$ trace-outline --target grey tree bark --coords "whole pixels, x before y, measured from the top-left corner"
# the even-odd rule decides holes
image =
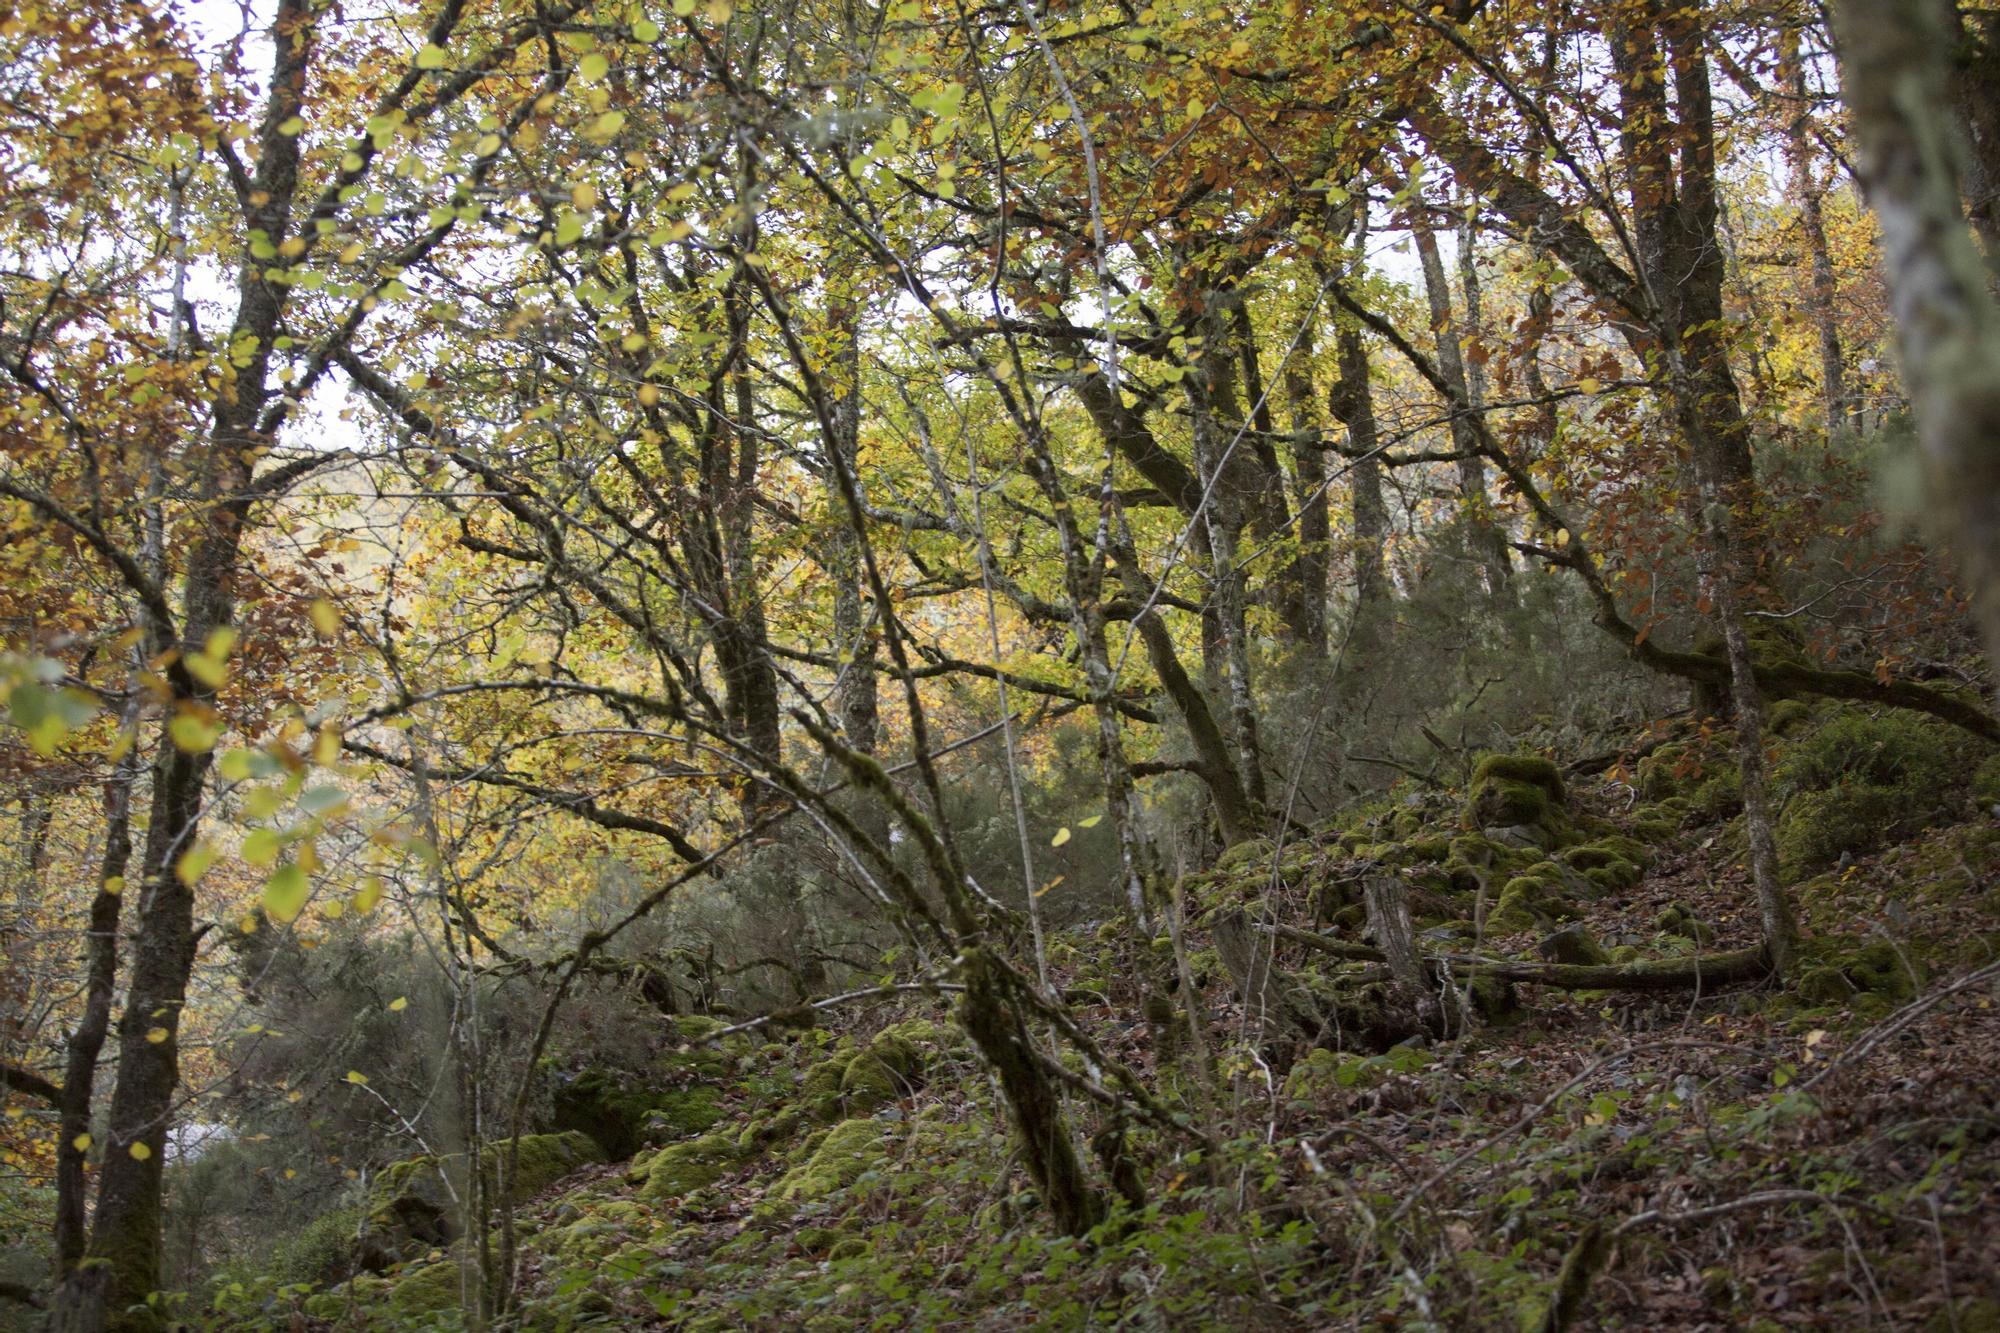
[[[1939,505],[1953,517],[1990,661],[2000,661],[2000,311],[1960,203],[1966,151],[1951,118],[1952,72],[1947,64],[1956,19],[1945,0],[1842,0],[1834,7],[1845,94],[1860,152],[1860,175],[1879,224],[1904,376]]]

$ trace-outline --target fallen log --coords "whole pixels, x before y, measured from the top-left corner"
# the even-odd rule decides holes
[[[1453,956],[1452,963],[1469,969],[1471,975],[1567,989],[1593,989],[1649,992],[1722,986],[1764,980],[1772,971],[1762,946],[1722,953],[1605,964],[1578,964],[1494,961]]]

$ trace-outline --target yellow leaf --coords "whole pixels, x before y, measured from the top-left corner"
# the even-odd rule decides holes
[[[205,841],[198,843],[178,858],[175,869],[176,877],[185,885],[192,887],[216,859],[216,850]]]
[[[1585,395],[1594,395],[1600,392],[1601,382],[1592,376],[1578,380],[1576,386],[1579,392]]]
[[[92,1137],[88,1132],[79,1134],[72,1140],[72,1146],[79,1152],[86,1152],[92,1144]]]
[[[626,119],[625,112],[612,110],[604,113],[595,119],[583,132],[585,139],[602,144],[614,137],[622,127]]]
[[[382,881],[376,877],[371,876],[364,879],[352,902],[353,909],[359,914],[365,915],[371,912],[379,902],[383,891]]]
[[[163,1044],[171,1034],[166,1027],[156,1026],[147,1031],[146,1038],[151,1044]]]
[[[364,1086],[368,1084],[369,1080],[367,1076],[357,1071],[349,1070],[345,1077],[348,1083],[359,1086]]]
[[[406,997],[399,997],[389,1003],[388,1007],[391,1012],[400,1012],[407,1008],[409,1002]]]
[[[1066,826],[1058,830],[1051,840],[1051,847],[1061,847],[1071,840],[1071,830]]]
[[[310,882],[306,873],[299,865],[291,864],[280,868],[267,881],[263,895],[263,904],[267,912],[279,922],[288,922],[299,916],[310,895]]]
[[[314,601],[309,608],[309,615],[314,628],[321,636],[330,638],[337,634],[340,628],[340,618],[338,612],[331,602],[323,598]]]
[[[1088,817],[1079,821],[1079,827],[1086,829],[1092,828],[1102,821],[1103,815],[1099,814]]]
[[[176,747],[187,753],[198,753],[211,749],[221,734],[221,725],[198,714],[187,712],[177,716],[169,723],[169,735]]]
[[[133,1142],[128,1150],[130,1156],[137,1161],[144,1161],[150,1158],[153,1152],[145,1142]]]
[[[448,54],[444,49],[433,44],[427,44],[416,54],[416,67],[423,70],[435,70],[443,68],[447,62]]]
[[[598,200],[598,194],[594,186],[588,183],[579,183],[573,187],[571,197],[573,206],[580,211],[589,211],[596,207]]]

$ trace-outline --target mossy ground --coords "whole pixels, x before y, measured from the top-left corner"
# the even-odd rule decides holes
[[[1687,795],[1719,781],[1712,739],[1688,732],[1649,783],[1636,763],[1584,782],[1508,757],[1451,800],[1410,792],[1303,836],[1252,846],[1184,885],[1191,915],[1185,941],[1216,1070],[1202,1076],[1183,1043],[1165,1066],[1149,1025],[1098,1018],[1140,1012],[1123,923],[1051,941],[1057,984],[1103,998],[1083,1020],[1169,1104],[1216,1126],[1212,1155],[1158,1128],[1127,1126],[1150,1202],[1079,1241],[1051,1230],[985,1079],[940,1006],[903,1022],[881,1011],[774,1038],[733,1074],[712,1125],[531,1203],[523,1213],[524,1328],[1320,1328],[1417,1326],[1505,1330],[1536,1325],[1565,1256],[1585,1225],[1656,1215],[1629,1233],[1591,1297],[1591,1326],[1637,1328],[1978,1326],[2000,1234],[2000,1136],[1990,1111],[2000,1040],[1993,986],[1967,988],[1883,1037],[1885,1016],[2000,956],[2000,822],[1967,802],[1796,885],[1810,941],[1797,988],[1747,987],[1700,995],[1573,994],[1488,983],[1472,987],[1473,1028],[1457,1040],[1369,1049],[1330,1033],[1315,1047],[1256,1051],[1200,920],[1241,909],[1357,941],[1362,880],[1387,868],[1405,876],[1425,947],[1534,958],[1550,933],[1621,960],[1668,958],[1754,943],[1757,917],[1727,820]],[[444,1292],[451,1263],[431,1263],[364,1287],[365,1327],[453,1327],[450,1307],[414,1308]],[[1335,990],[1368,966],[1287,949],[1280,964]],[[1786,719],[1777,761],[1844,715],[1822,708]],[[1776,1200],[1730,1210],[1726,1226],[1672,1219],[1753,1195]],[[1502,835],[1493,814],[1537,816],[1547,840]]]

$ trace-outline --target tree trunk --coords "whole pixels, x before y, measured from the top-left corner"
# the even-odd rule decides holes
[[[1957,6],[1957,40],[1949,46],[1956,56],[1951,83],[1967,149],[1963,174],[1963,187],[1969,214],[1985,245],[1988,264],[2000,271],[2000,14],[1965,0]]]
[[[1990,276],[1966,227],[1960,204],[1961,145],[1949,120],[1951,14],[1942,0],[1840,0],[1835,9],[1847,104],[1862,151],[1861,177],[1880,224],[1901,358],[1921,441],[1942,508],[1957,519],[1957,536],[1992,662],[2000,662],[2000,312],[1989,287]]]
[[[1504,536],[1493,522],[1484,465],[1477,453],[1478,435],[1465,414],[1482,410],[1484,404],[1482,372],[1482,393],[1474,394],[1462,350],[1466,343],[1465,331],[1454,311],[1449,283],[1434,234],[1426,220],[1418,220],[1412,230],[1424,277],[1439,370],[1454,392],[1451,432],[1461,490],[1461,511],[1469,546],[1481,562],[1486,591],[1497,600],[1505,600],[1511,587],[1511,567]]]
[[[1041,1063],[1031,1035],[1014,1006],[1008,1002],[994,963],[978,947],[968,950],[962,976],[966,988],[959,1007],[961,1025],[996,1077],[1011,1110],[1027,1169],[1058,1227],[1071,1236],[1084,1236],[1103,1219],[1105,1210],[1101,1195],[1087,1179],[1063,1110],[1058,1090]]]
[[[1347,456],[1350,482],[1352,539],[1350,547],[1358,614],[1366,624],[1389,600],[1389,584],[1384,563],[1389,517],[1383,494],[1379,436],[1373,405],[1370,363],[1358,323],[1343,318],[1337,330],[1338,379],[1330,400],[1331,413],[1347,428]]]
[[[1299,569],[1302,620],[1297,633],[1319,658],[1328,652],[1327,602],[1330,590],[1331,523],[1326,472],[1325,441],[1311,378],[1312,331],[1309,324],[1284,375],[1291,420],[1294,492],[1298,517]]]
[[[1819,333],[1824,411],[1829,437],[1854,425],[1846,384],[1845,359],[1838,326],[1837,283],[1828,247],[1822,205],[1824,192],[1814,167],[1814,154],[1808,129],[1811,121],[1810,96],[1796,30],[1788,29],[1781,37],[1780,78],[1793,105],[1786,126],[1786,141],[1793,188],[1800,210],[1800,226],[1809,261],[1811,310]]]
[[[140,768],[136,743],[115,768],[105,791],[106,834],[98,890],[92,901],[86,938],[84,1008],[67,1042],[57,1150],[55,1242],[55,1278],[61,1284],[84,1258],[86,1239],[86,1149],[78,1146],[79,1138],[90,1130],[96,1069],[108,1031],[113,1004],[119,947],[118,929],[131,853],[131,806]],[[127,717],[129,728],[137,730],[136,707]]]
[[[1437,996],[1431,990],[1424,961],[1417,948],[1414,924],[1409,907],[1407,885],[1395,875],[1377,874],[1366,877],[1363,886],[1368,928],[1389,969],[1391,1005],[1399,1019],[1418,1031],[1443,1032]]]
[[[1224,332],[1211,321],[1208,334],[1210,349],[1204,354],[1190,391],[1197,472],[1212,493],[1203,514],[1210,549],[1214,605],[1220,634],[1219,654],[1231,733],[1246,794],[1257,807],[1266,802],[1248,642],[1246,577],[1239,558],[1238,543],[1242,532],[1245,497],[1236,483],[1243,472],[1221,435],[1213,406],[1230,401],[1227,359],[1214,349]]]

